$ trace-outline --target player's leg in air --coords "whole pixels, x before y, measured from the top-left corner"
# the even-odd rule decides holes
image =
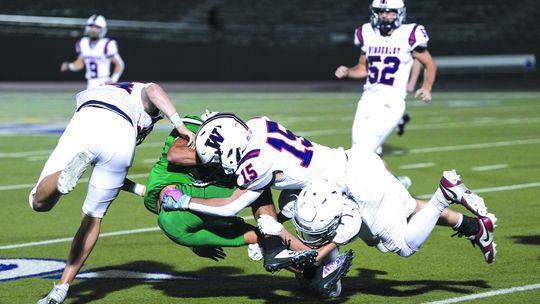
[[[496,255],[496,247],[493,233],[497,218],[492,214],[487,212],[487,209],[482,198],[469,190],[462,182],[454,170],[444,172],[439,187],[431,199],[427,202],[422,202],[417,205],[423,205],[410,215],[404,229],[400,228],[396,230],[382,230],[391,237],[382,239],[382,244],[390,251],[396,252],[403,256],[409,256],[418,250],[430,234],[436,222],[451,226],[460,235],[465,236],[475,244],[479,246],[487,263],[493,262]],[[449,209],[449,204],[461,204],[474,214],[476,218],[466,216]],[[385,216],[390,219],[390,215]]]

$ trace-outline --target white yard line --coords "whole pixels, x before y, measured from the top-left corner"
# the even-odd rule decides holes
[[[448,299],[423,303],[426,304],[446,304],[455,303],[472,300],[483,298],[491,297],[504,294],[508,294],[518,292],[526,291],[540,288],[540,283],[535,284],[520,286],[509,288],[495,290],[487,292],[458,297],[450,298]]]
[[[540,187],[540,182],[536,182],[534,183],[512,185],[497,187],[474,189],[475,193],[489,192],[506,191],[522,189],[534,187]],[[58,239],[35,242],[9,245],[0,246],[0,250],[5,249],[45,245],[55,243],[64,242],[68,242],[72,240],[72,238],[62,238]],[[154,231],[160,229],[157,227],[149,227],[145,228],[130,230],[126,230],[114,232],[100,234],[100,237],[104,237],[137,233],[145,232],[150,231]],[[425,199],[430,198],[433,194],[425,194],[415,197]],[[247,216],[242,218],[245,220],[253,219],[253,216]]]
[[[473,171],[488,171],[502,169],[507,168],[510,166],[507,164],[492,164],[494,165],[489,165],[473,167],[470,169]]]
[[[0,250],[9,249],[19,248],[24,247],[30,247],[46,245],[67,242],[71,242],[73,239],[73,237],[68,237],[66,238],[61,238],[42,241],[34,242],[23,243],[8,245],[0,246]],[[160,230],[161,229],[157,226],[153,227],[149,227],[145,228],[135,229],[116,231],[105,233],[100,233],[100,238],[123,235],[151,232]],[[248,220],[253,219],[253,216],[245,216],[241,219]]]
[[[534,182],[532,183],[520,184],[503,186],[486,188],[475,189],[471,190],[476,193],[483,193],[492,192],[507,191],[523,189],[530,188],[540,187],[540,182]],[[425,199],[432,198],[430,197],[434,194],[421,194],[423,195],[416,196],[414,197],[421,199]]]
[[[435,164],[430,162],[425,162],[427,163],[422,163],[408,164],[399,166],[399,169],[413,169],[426,168],[435,166]]]
[[[12,190],[29,189],[33,188],[36,184],[17,184],[13,185],[6,185],[0,186],[0,191]],[[133,174],[126,176],[131,179],[132,179],[148,177],[150,173],[143,173],[141,174]],[[86,183],[88,182],[88,178],[82,178],[81,180],[80,178],[80,183]],[[37,183],[37,179],[36,177],[36,181]]]
[[[11,245],[0,246],[0,250],[5,249],[11,249],[25,247],[30,247],[37,246],[46,245],[65,242],[71,242],[73,239],[73,237],[66,238],[62,238],[43,241],[35,242],[23,243]],[[159,230],[161,228],[157,227],[151,227],[147,228],[137,229],[118,231],[107,233],[101,233],[100,238],[112,236],[131,234],[140,233]]]
[[[424,148],[412,149],[407,152],[413,154],[430,153],[437,152],[454,151],[465,150],[480,149],[500,147],[505,147],[510,146],[519,145],[540,144],[540,138],[533,139],[519,140],[510,141],[506,141],[482,143],[462,145],[443,146],[437,147]]]

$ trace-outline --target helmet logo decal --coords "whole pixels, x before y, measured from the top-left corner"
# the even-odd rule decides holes
[[[220,148],[220,145],[224,142],[224,138],[219,132],[217,127],[215,127],[212,131],[209,137],[205,143],[205,145],[213,148],[217,150],[221,149]]]

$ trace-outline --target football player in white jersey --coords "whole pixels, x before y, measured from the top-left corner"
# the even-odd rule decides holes
[[[358,64],[352,67],[339,66],[335,72],[336,78],[343,78],[366,79],[362,96],[358,103],[352,129],[352,146],[366,148],[382,155],[382,144],[400,122],[405,111],[405,101],[409,77],[415,58],[425,67],[423,83],[421,88],[417,90],[415,96],[420,98],[425,102],[431,102],[431,90],[436,76],[436,66],[427,48],[429,38],[424,26],[415,23],[405,24],[406,10],[403,0],[373,0],[371,7],[371,22],[358,27],[355,32],[355,44],[361,48],[361,53]]]
[[[132,164],[136,147],[152,129],[154,124],[164,116],[168,117],[181,136],[188,140],[189,145],[193,148],[195,135],[185,127],[171,100],[159,85],[152,83],[125,82],[112,85],[105,85],[83,91],[77,94],[77,106],[74,115],[60,138],[56,147],[46,162],[36,185],[29,194],[29,202],[32,209],[39,212],[45,212],[52,209],[60,197],[72,191],[89,164],[93,166],[93,171],[89,178],[86,198],[82,207],[83,214],[81,223],[73,241],[65,269],[60,280],[50,293],[37,303],[62,303],[66,297],[69,287],[92,250],[98,238],[102,219],[123,186],[128,170]]]
[[[107,23],[105,18],[100,15],[93,15],[88,18],[85,29],[85,36],[79,39],[76,44],[76,50],[78,57],[72,62],[62,62],[60,72],[70,71],[74,72],[79,71],[86,67],[85,77],[87,80],[87,88],[92,88],[103,84],[114,83],[118,82],[124,70],[124,63],[122,58],[119,53],[117,42],[115,40],[105,37],[107,30]],[[113,70],[111,75],[111,62],[113,66]]]
[[[342,148],[335,149],[319,145],[295,134],[280,124],[265,117],[254,118],[246,122],[248,129],[240,123],[234,126],[216,122],[225,119],[217,115],[207,121],[215,121],[211,124],[203,124],[196,136],[196,148],[198,156],[203,163],[208,165],[219,164],[227,174],[236,174],[238,186],[245,189],[234,193],[230,198],[202,199],[193,198],[176,192],[174,202],[162,208],[190,210],[205,213],[221,215],[234,215],[249,204],[269,187],[276,189],[300,189],[317,179],[326,179],[333,182],[358,205],[362,221],[381,242],[384,249],[398,253],[402,256],[409,256],[416,252],[427,238],[443,212],[450,212],[455,218],[447,223],[458,228],[465,220],[447,208],[450,204],[459,203],[476,215],[477,219],[471,218],[477,226],[478,234],[473,237],[475,244],[479,245],[487,262],[492,262],[496,254],[493,236],[496,218],[487,212],[483,199],[469,190],[454,171],[445,171],[440,181],[438,189],[428,202],[416,201],[404,187],[385,167],[380,157],[371,150],[355,148],[346,151]],[[318,260],[326,256],[319,251]],[[298,245],[291,239],[291,245]]]

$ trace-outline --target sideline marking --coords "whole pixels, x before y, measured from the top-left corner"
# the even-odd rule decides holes
[[[466,296],[451,298],[444,300],[435,301],[431,302],[426,302],[423,304],[443,304],[456,303],[471,300],[490,297],[499,295],[531,290],[540,288],[540,283],[535,284],[527,285],[503,289],[495,290],[487,292],[475,294],[470,295]]]

